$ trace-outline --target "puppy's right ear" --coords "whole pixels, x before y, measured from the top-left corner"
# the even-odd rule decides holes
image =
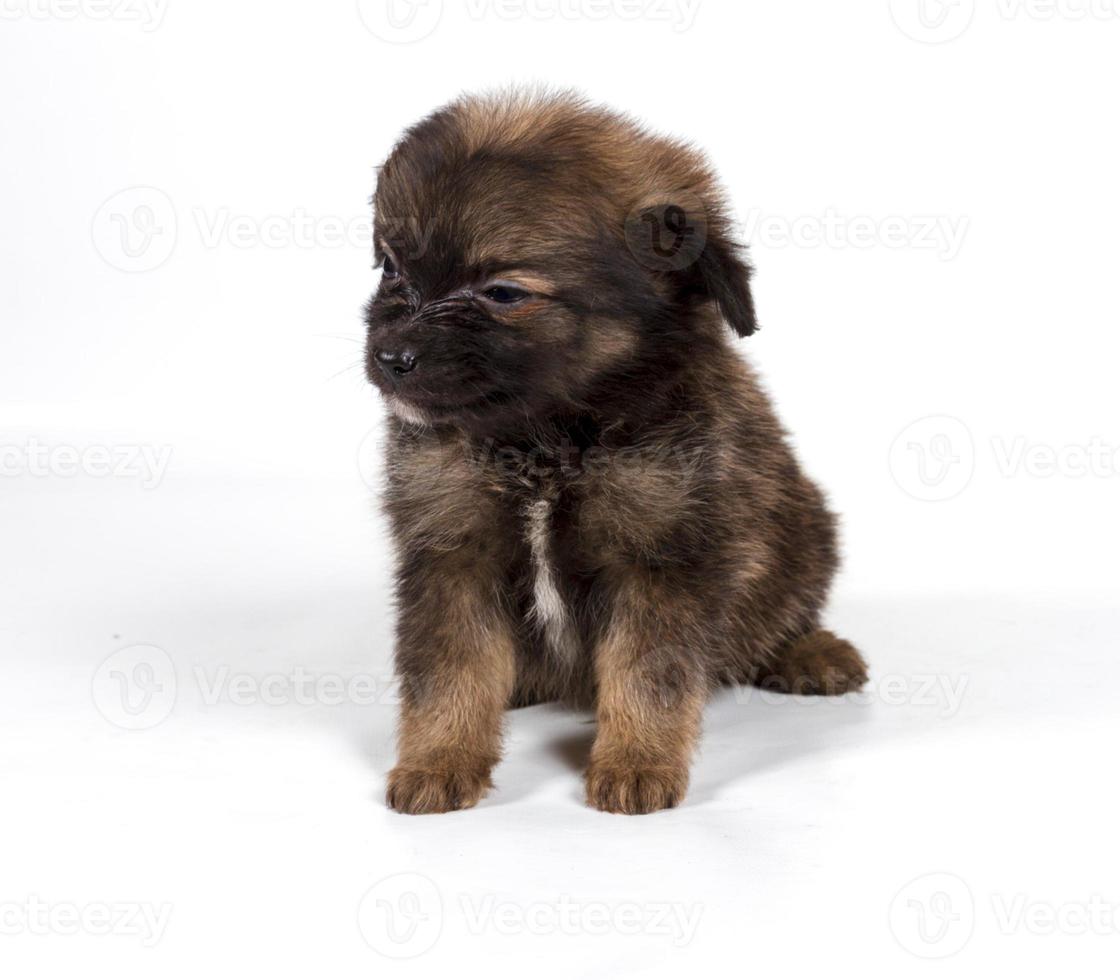
[[[754,334],[758,326],[750,284],[752,269],[744,255],[745,249],[734,241],[726,227],[727,221],[717,212],[711,216],[700,199],[689,194],[678,192],[645,203],[631,212],[626,222],[626,239],[631,252],[641,265],[675,282],[682,296],[709,300],[715,303],[727,324],[742,338]]]
[[[716,303],[725,321],[741,337],[751,336],[758,328],[750,281],[753,271],[744,254],[745,249],[724,234],[709,228],[709,235],[697,263],[699,275],[704,293]]]

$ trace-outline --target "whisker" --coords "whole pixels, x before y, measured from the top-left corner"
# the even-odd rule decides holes
[[[342,335],[320,334],[315,334],[314,337],[318,339],[331,339],[342,340],[361,345],[366,342],[364,337],[360,338]]]
[[[324,380],[324,383],[327,383],[350,371],[357,369],[364,369],[364,360],[362,361],[352,363],[344,367]]]

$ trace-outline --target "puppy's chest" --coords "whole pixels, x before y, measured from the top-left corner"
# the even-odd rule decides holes
[[[522,578],[526,594],[526,621],[538,635],[547,653],[563,663],[570,664],[580,656],[581,646],[576,610],[579,593],[575,568],[579,557],[571,552],[574,535],[567,503],[559,493],[550,488],[525,495],[519,500],[517,510],[525,558]]]
[[[619,462],[598,472],[517,474],[515,479],[496,479],[490,484],[501,499],[515,545],[515,567],[511,570],[526,622],[548,654],[568,665],[579,657],[596,616],[603,614],[602,574],[611,566],[664,558],[667,547],[674,547],[688,507],[688,481],[682,474],[655,460],[624,464]]]

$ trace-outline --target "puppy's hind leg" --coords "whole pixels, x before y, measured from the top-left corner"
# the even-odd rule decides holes
[[[827,630],[816,629],[800,637],[778,652],[772,663],[760,669],[751,682],[756,686],[770,690],[802,695],[818,695],[835,696],[860,689],[868,679],[866,663],[852,644]]]

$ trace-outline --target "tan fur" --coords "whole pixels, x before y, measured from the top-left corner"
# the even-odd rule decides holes
[[[446,560],[426,578],[426,596],[408,612],[438,626],[426,632],[430,655],[439,657],[439,668],[403,686],[398,764],[390,774],[387,795],[391,807],[409,813],[441,811],[473,806],[490,785],[490,771],[500,757],[502,718],[514,686],[514,637],[509,625],[495,609],[491,596],[465,563],[456,558]]]
[[[587,778],[587,800],[596,808],[635,815],[678,805],[687,790],[689,763],[699,732],[702,709],[708,693],[705,673],[690,647],[702,637],[693,619],[700,611],[683,608],[673,586],[656,576],[629,569],[617,571],[617,599],[611,622],[594,652],[598,699],[598,734],[592,749]]]

